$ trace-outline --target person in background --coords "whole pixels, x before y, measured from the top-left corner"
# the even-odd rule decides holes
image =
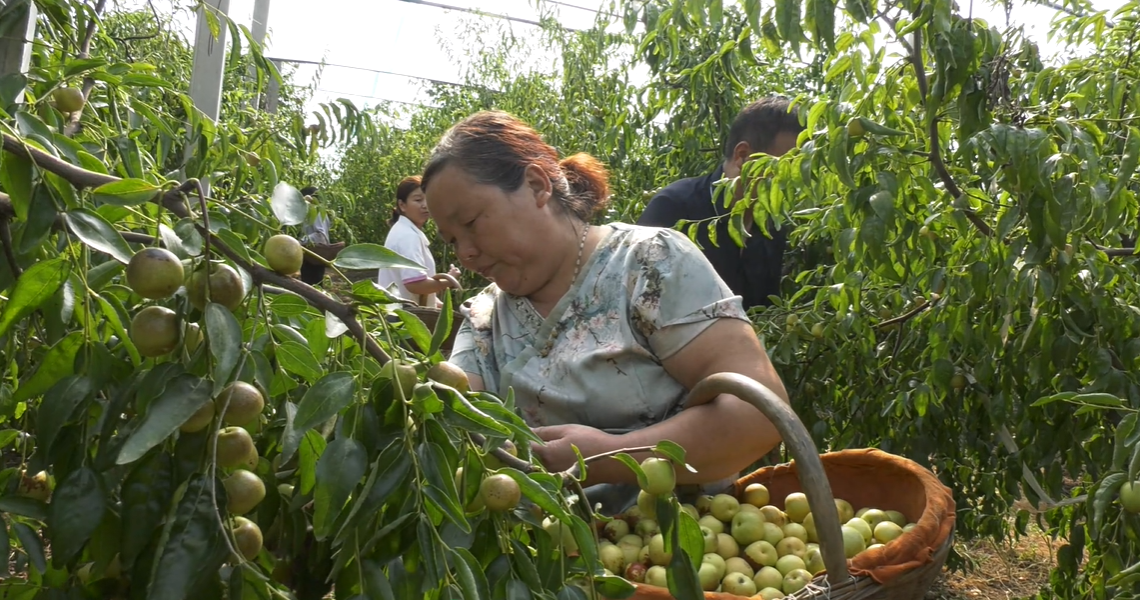
[[[679,220],[696,221],[728,215],[732,208],[724,208],[723,199],[713,203],[714,184],[721,179],[739,177],[744,163],[754,154],[763,153],[778,157],[795,147],[798,135],[804,128],[787,98],[772,95],[759,100],[744,108],[732,123],[724,150],[722,163],[712,174],[679,180],[665,187],[652,198],[637,221],[639,225],[673,228]],[[733,292],[742,296],[744,309],[770,305],[769,296],[779,296],[787,231],[776,229],[773,221],[768,224],[769,238],[752,225],[752,211],[745,211],[745,227],[751,235],[742,249],[729,236],[729,218],[720,218],[715,224],[719,247],[712,245],[705,224],[699,225],[697,241],[717,272]],[[739,200],[747,186],[746,180],[736,187],[732,202]]]
[[[736,396],[720,395],[707,404],[686,406],[687,391],[712,373],[738,373],[765,385],[787,403],[787,393],[736,296],[729,290],[694,244],[677,230],[617,223],[591,226],[591,219],[609,200],[608,173],[599,161],[586,153],[563,158],[529,126],[505,112],[479,112],[454,125],[436,146],[424,170],[423,187],[441,238],[453,246],[461,264],[494,282],[473,298],[468,315],[460,326],[449,361],[468,373],[471,389],[503,395],[512,389],[519,413],[545,443],[532,449],[549,471],[562,471],[577,462],[572,445],[588,456],[670,440],[685,447],[687,460],[698,472],[678,469],[678,484],[719,491],[731,486],[734,477],[780,442],[780,434],[761,412]],[[589,465],[587,496],[613,515],[636,503],[638,488],[633,471],[610,458]]]
[[[452,265],[447,274],[436,273],[436,267],[429,241],[422,228],[430,218],[419,176],[408,176],[397,185],[397,201],[389,223],[391,227],[384,243],[386,248],[425,267],[425,270],[386,268],[379,270],[377,282],[383,289],[395,289],[400,297],[422,306],[434,308],[440,305],[435,295],[448,288],[456,288],[460,271]]]
[[[326,260],[333,260],[345,246],[345,242],[331,243],[330,238],[331,221],[325,208],[321,206],[317,187],[310,186],[302,189],[301,193],[309,204],[307,216],[302,226],[302,244],[308,249]],[[326,268],[325,264],[306,254],[303,261],[300,276],[302,281],[310,285],[318,285],[323,281]]]

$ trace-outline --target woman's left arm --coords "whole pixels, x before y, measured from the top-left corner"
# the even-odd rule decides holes
[[[735,475],[776,446],[782,440],[774,426],[759,410],[735,396],[721,395],[706,404],[690,408],[660,423],[622,435],[610,435],[595,429],[575,425],[544,428],[538,433],[549,442],[545,448],[536,448],[540,455],[568,449],[559,446],[575,444],[586,457],[619,449],[654,445],[663,440],[673,441],[685,448],[687,461],[698,473],[677,469],[678,483],[707,483]],[[733,372],[747,376],[766,386],[787,402],[788,394],[749,322],[738,319],[720,318],[677,352],[662,362],[665,370],[688,390],[704,378],[714,373]],[[591,464],[588,470],[588,484],[636,481],[628,467],[614,460],[604,460]],[[649,454],[633,454],[639,461]]]

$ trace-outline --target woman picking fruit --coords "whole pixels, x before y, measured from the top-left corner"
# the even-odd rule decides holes
[[[454,248],[463,265],[494,282],[470,301],[470,315],[459,330],[450,361],[468,373],[472,389],[502,394],[511,387],[523,416],[546,443],[532,450],[549,470],[565,470],[576,461],[572,445],[586,456],[670,440],[683,446],[697,474],[682,470],[677,477],[680,484],[709,484],[733,477],[780,442],[774,426],[755,408],[728,394],[691,409],[683,406],[687,390],[711,373],[734,372],[753,378],[786,399],[786,392],[743,310],[740,297],[733,295],[695,245],[677,231],[615,223],[592,227],[588,219],[608,201],[607,172],[597,160],[583,153],[559,161],[557,152],[526,124],[502,112],[481,112],[455,125],[436,147],[423,175],[423,189],[441,235]],[[633,472],[615,460],[591,463],[586,485],[617,484],[590,489],[591,499],[612,515],[634,503],[638,490]]]
[[[385,247],[425,267],[424,271],[391,268],[379,269],[378,284],[386,289],[393,285],[402,298],[424,306],[435,308],[438,302],[435,294],[450,287],[456,287],[455,279],[461,274],[454,266],[449,270],[450,279],[443,274],[435,274],[435,264],[428,239],[422,230],[424,225],[430,218],[419,176],[408,176],[397,185],[397,202],[390,220],[390,229],[385,241]]]

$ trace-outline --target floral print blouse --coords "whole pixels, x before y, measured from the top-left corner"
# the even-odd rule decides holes
[[[720,318],[747,319],[740,297],[733,294],[698,248],[679,231],[612,222],[610,230],[584,264],[575,282],[546,318],[540,315],[526,298],[509,295],[492,284],[471,300],[466,319],[458,331],[449,361],[482,378],[486,390],[501,396],[511,387],[521,416],[533,427],[566,424],[586,425],[617,435],[658,423],[680,412],[687,390],[667,373],[661,364]],[[636,494],[636,486],[623,492],[603,503],[620,502],[606,512],[622,510]]]
[[[525,299],[505,293],[492,284],[471,300],[469,315],[458,331],[449,362],[481,377],[487,390],[501,396],[511,387],[522,416],[532,427],[566,424],[583,424],[612,433],[623,433],[658,423],[679,411],[687,391],[665,371],[661,362],[676,353],[719,318],[747,319],[740,297],[732,294],[694,243],[675,230],[614,223],[582,268],[575,283],[545,319]]]

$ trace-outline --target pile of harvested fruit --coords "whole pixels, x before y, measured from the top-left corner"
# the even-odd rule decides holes
[[[771,504],[768,489],[762,484],[754,483],[746,487],[741,498],[726,494],[699,497],[694,504],[683,504],[682,510],[698,522],[705,541],[704,554],[697,568],[702,589],[768,600],[797,592],[807,586],[824,567],[814,522],[806,495],[798,492],[786,496],[783,510]],[[674,465],[666,459],[650,458],[641,464],[645,476],[636,506],[605,523],[598,553],[606,570],[638,583],[667,588],[667,569],[672,558],[656,520],[657,496],[673,494],[675,482]],[[914,527],[901,512],[867,507],[856,510],[845,500],[835,499],[842,527],[844,550],[847,558],[892,542]]]

